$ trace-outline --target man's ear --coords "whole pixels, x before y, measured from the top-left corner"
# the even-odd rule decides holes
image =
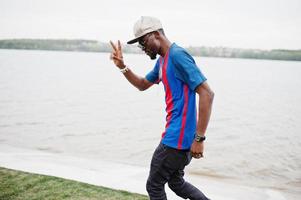
[[[155,31],[154,34],[157,40],[158,39],[161,37],[161,33],[159,31]]]

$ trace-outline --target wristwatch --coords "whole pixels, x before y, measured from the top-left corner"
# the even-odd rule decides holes
[[[202,142],[207,138],[205,136],[201,135],[200,135],[196,133],[195,136],[195,141],[198,142]]]

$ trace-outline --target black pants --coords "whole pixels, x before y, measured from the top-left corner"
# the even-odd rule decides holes
[[[209,200],[201,191],[183,179],[185,166],[189,164],[191,160],[191,156],[189,151],[183,151],[171,148],[161,143],[156,149],[154,153],[152,158],[149,176],[147,182],[146,188],[150,198],[150,200],[165,200],[167,199],[164,187],[165,184],[168,183],[169,188],[173,191],[179,196],[185,199],[198,200]]]

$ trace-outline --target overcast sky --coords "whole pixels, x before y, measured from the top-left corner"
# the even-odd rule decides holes
[[[117,1],[105,0],[0,0],[0,39],[15,38],[55,38],[78,39],[93,39],[106,42],[119,39],[124,43],[133,37],[133,24],[141,15],[158,17],[161,21],[167,36],[170,40],[184,46],[221,46],[243,48],[273,49],[277,48],[288,49],[301,49],[301,0],[185,0],[152,0],[148,1],[138,0],[123,0]]]

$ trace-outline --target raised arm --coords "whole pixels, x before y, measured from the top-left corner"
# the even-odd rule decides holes
[[[121,45],[120,41],[118,39],[118,43],[116,46],[111,40],[110,43],[112,47],[112,52],[110,56],[110,58],[119,69],[122,70],[124,75],[129,82],[134,86],[141,91],[148,89],[149,87],[153,85],[153,84],[154,83],[150,82],[144,78],[137,75],[127,66],[124,63]]]

